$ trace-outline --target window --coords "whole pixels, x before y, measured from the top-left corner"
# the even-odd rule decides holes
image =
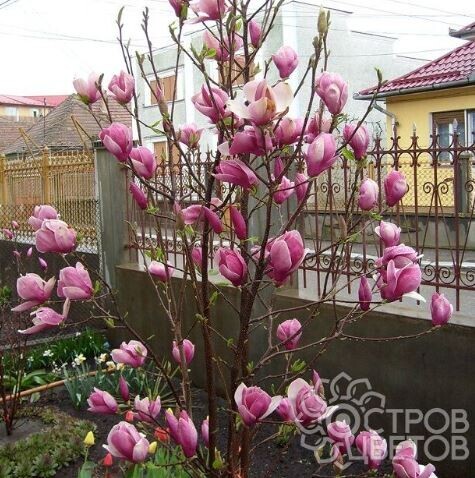
[[[7,116],[16,117],[18,116],[18,109],[15,107],[6,107],[6,114]]]
[[[449,148],[453,141],[453,136],[456,131],[458,134],[458,143],[465,146],[465,113],[462,109],[461,111],[443,112],[433,113],[432,116],[433,126],[438,136],[438,144],[440,148]],[[446,151],[439,154],[439,159],[446,161],[451,160],[450,152]]]
[[[35,109],[36,110],[32,110],[32,115],[35,119],[36,118],[39,116],[39,111]]]
[[[178,70],[178,76],[176,76],[174,71],[159,73],[159,77],[161,81],[164,97],[167,102],[184,100],[184,90],[182,69]],[[149,100],[147,103],[148,106],[156,105],[157,101],[155,95],[149,90]],[[157,82],[154,77],[149,79],[152,90],[156,92]]]
[[[233,87],[243,86],[245,82],[244,77],[241,72],[245,65],[245,61],[244,56],[240,55],[235,57],[231,69],[231,74]],[[225,84],[228,82],[230,67],[230,63],[226,61],[223,65],[223,74],[220,79],[221,83]],[[255,64],[251,63],[250,68],[251,73],[254,71],[254,65]],[[251,74],[250,80],[254,79],[254,75]]]
[[[467,145],[474,145],[475,143],[475,111],[469,111],[468,114],[468,128]]]

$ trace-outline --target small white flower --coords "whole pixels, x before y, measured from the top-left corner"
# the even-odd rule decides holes
[[[108,354],[107,353],[104,353],[100,354],[100,355],[98,359],[99,363],[107,362],[106,361],[108,357]]]
[[[74,363],[79,366],[80,365],[85,361],[86,361],[86,358],[82,353],[80,354],[74,358]]]
[[[44,351],[43,354],[44,357],[51,357],[53,356],[53,352],[49,349],[48,349]]]
[[[122,370],[125,366],[125,364],[121,363],[118,363],[116,367],[118,371],[119,369],[119,371]]]
[[[116,365],[115,362],[111,361],[107,361],[106,364],[107,368],[111,370],[115,370],[116,369]]]
[[[81,332],[76,332],[75,336],[77,337],[81,335]]]

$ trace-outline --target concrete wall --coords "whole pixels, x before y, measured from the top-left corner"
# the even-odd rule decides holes
[[[423,336],[417,340],[364,342],[349,340],[332,342],[314,366],[322,376],[330,379],[345,371],[352,378],[367,378],[373,390],[385,395],[384,409],[419,409],[424,413],[433,408],[440,408],[448,412],[453,409],[467,409],[469,421],[473,420],[475,409],[475,383],[473,379],[475,358],[475,329],[466,326],[450,324],[435,333]],[[153,336],[151,341],[155,349],[169,359],[172,338],[148,276],[135,265],[124,265],[117,268],[118,288],[122,307],[129,312],[131,323],[147,337]],[[398,314],[384,313],[373,313],[359,323],[349,326],[346,333],[357,336],[378,338],[418,333],[428,328],[428,324],[424,317],[409,309],[403,314],[400,308]],[[232,308],[221,298],[213,309],[214,326],[227,338],[236,338],[238,319]],[[312,327],[307,328],[302,343],[310,343],[328,333],[334,321],[334,313],[331,307],[321,307]],[[475,456],[465,461],[435,463],[439,477],[461,478],[474,476],[469,473],[475,466]],[[196,353],[192,368],[192,378],[197,386],[204,386],[203,353],[199,327],[194,327],[190,337],[196,344]],[[277,293],[274,297],[276,310],[305,304],[309,300],[290,290]],[[404,433],[403,422],[397,421],[397,429],[393,428],[391,415],[384,413],[372,417],[371,426],[384,428],[386,436]],[[266,345],[266,333],[262,328],[250,340],[251,360],[256,360]],[[187,300],[185,304],[185,329],[191,327],[195,316],[194,300]],[[260,372],[261,377],[281,371],[282,363],[275,362]],[[468,450],[475,450],[475,427],[464,434],[468,442]],[[216,345],[218,354],[226,357],[230,354],[224,340],[217,340]],[[225,291],[230,302],[236,304],[239,292],[233,287]],[[428,435],[420,426],[415,425],[410,428],[410,435]],[[308,350],[300,356],[308,362],[313,356],[316,350]],[[337,317],[345,315],[345,306],[336,306]],[[124,336],[114,331],[112,339],[117,344]],[[174,278],[173,288],[182,287],[181,279]],[[435,442],[430,451],[436,454],[439,442]],[[279,321],[289,318],[284,314],[279,317]],[[186,293],[192,295],[193,291],[189,289]],[[421,461],[427,460],[421,453]]]

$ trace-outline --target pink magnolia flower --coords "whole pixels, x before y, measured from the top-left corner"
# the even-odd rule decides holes
[[[359,305],[361,310],[365,311],[369,310],[371,304],[372,298],[372,291],[368,281],[367,277],[363,275],[360,280],[360,283],[358,291],[359,301]]]
[[[135,89],[135,81],[133,76],[122,70],[119,75],[114,75],[111,80],[108,86],[109,91],[113,94],[114,98],[121,104],[128,104],[133,97]]]
[[[348,99],[348,85],[339,74],[335,73],[324,72],[316,78],[315,86],[316,92],[325,104],[331,114],[335,115],[341,113]]]
[[[446,324],[452,316],[453,310],[453,306],[444,295],[436,292],[432,295],[430,307],[432,320],[432,324],[435,326],[438,326]]]
[[[143,433],[139,433],[133,424],[123,421],[112,427],[107,438],[107,445],[103,446],[111,455],[122,460],[126,460],[133,463],[140,463],[146,460],[150,444]]]
[[[306,153],[304,155],[307,166],[307,171],[310,177],[317,176],[326,170],[332,167],[332,166],[338,158],[336,155],[336,141],[332,134],[326,133],[320,133],[309,146]]]
[[[119,391],[122,398],[125,402],[128,402],[130,396],[128,384],[125,378],[121,375],[119,379]]]
[[[87,401],[89,406],[88,411],[93,413],[106,414],[115,414],[118,410],[118,405],[114,397],[106,391],[103,391],[95,387],[94,386],[94,391],[90,395]]]
[[[276,334],[278,339],[283,343],[284,347],[288,350],[292,350],[296,348],[301,338],[302,332],[302,325],[298,319],[290,319],[281,323],[277,328]]]
[[[284,422],[294,423],[296,419],[293,408],[288,398],[283,398],[280,402],[280,403],[276,410],[277,412]]]
[[[435,471],[435,467],[431,464],[425,466],[419,465],[416,459],[416,455],[417,451],[415,443],[410,440],[399,443],[396,449],[396,452],[392,460],[394,474],[396,478],[437,478],[433,472]]]
[[[391,260],[392,260],[397,268],[401,268],[409,264],[415,263],[420,257],[415,250],[411,247],[403,244],[398,245],[385,248],[384,251],[383,256],[376,260],[376,266],[379,267],[383,266],[384,267],[388,265]]]
[[[339,449],[340,453],[344,454],[348,454],[355,439],[350,427],[345,420],[341,421],[337,421],[330,423],[327,427],[327,434],[329,438]]]
[[[292,119],[292,118],[286,116],[279,121],[274,131],[274,143],[278,146],[291,145],[299,140],[303,133],[303,119],[301,118]]]
[[[216,169],[215,178],[220,181],[240,186],[245,189],[249,189],[258,184],[258,180],[252,169],[239,159],[230,159],[226,160],[222,160]]]
[[[189,339],[184,339],[182,342],[182,346],[185,359],[186,365],[189,365],[193,359],[195,351],[195,346]],[[173,341],[172,354],[173,358],[177,364],[181,364],[181,360],[179,347],[176,341]]]
[[[147,148],[143,146],[139,146],[131,149],[129,156],[133,167],[135,172],[140,176],[145,179],[151,179],[154,175],[157,168],[157,164],[153,153]]]
[[[46,281],[36,274],[32,273],[27,273],[27,274],[18,278],[16,285],[18,295],[25,301],[11,310],[15,312],[23,312],[43,303],[49,299],[52,293],[55,283],[55,278],[53,277]]]
[[[56,210],[52,206],[48,205],[41,205],[39,206],[35,206],[33,214],[28,220],[28,224],[36,231],[41,228],[43,221],[49,219],[58,219],[58,214]]]
[[[289,46],[282,46],[272,57],[273,61],[277,68],[282,79],[288,78],[296,68],[298,65],[298,56],[294,49]]]
[[[358,201],[358,205],[361,209],[365,211],[369,211],[373,209],[378,204],[379,192],[379,188],[376,182],[369,178],[365,178],[360,186],[359,193]]]
[[[196,267],[201,268],[202,264],[202,249],[200,246],[196,246],[192,249],[191,254],[191,256],[192,260]]]
[[[381,221],[379,226],[375,227],[375,232],[382,240],[385,246],[386,247],[398,246],[400,239],[401,228],[394,224],[389,222]]]
[[[156,418],[159,414],[161,409],[161,401],[159,395],[155,400],[151,400],[147,397],[140,399],[140,395],[136,395],[134,402],[134,407],[137,413],[136,413],[135,417],[139,420],[149,423],[154,423]]]
[[[12,220],[11,225],[13,229],[17,229],[19,228],[19,224],[16,220]]]
[[[404,174],[399,171],[393,170],[386,177],[384,181],[384,186],[386,198],[386,202],[389,207],[391,207],[398,203],[399,200],[402,199],[408,190],[408,186]]]
[[[281,395],[272,397],[259,387],[256,386],[248,387],[242,382],[237,388],[234,395],[234,399],[243,422],[249,427],[254,425],[268,416],[275,411],[282,399]]]
[[[58,253],[68,253],[74,250],[76,246],[76,231],[64,222],[58,219],[48,219],[43,221],[40,228],[35,232],[36,248],[41,253],[53,252]]]
[[[47,261],[40,257],[39,256],[38,260],[41,268],[45,271],[47,270],[48,266]]]
[[[242,119],[246,119],[251,121],[258,126],[263,126],[283,114],[288,108],[293,100],[293,93],[288,83],[280,82],[273,87],[268,84],[266,79],[254,80],[247,83],[243,86],[243,98],[228,101],[228,106],[231,112],[235,114]]]
[[[281,285],[287,281],[290,277],[299,267],[305,258],[307,251],[304,246],[300,233],[296,229],[285,233],[277,238],[273,239],[267,247],[269,260],[269,268],[267,274],[277,285]]]
[[[168,261],[167,266],[162,262],[155,261],[151,261],[148,267],[148,270],[151,275],[158,278],[160,281],[165,282],[169,281],[172,276],[174,275],[175,269]]]
[[[195,455],[198,442],[198,433],[192,421],[186,411],[182,410],[178,419],[172,414],[174,413],[170,410],[165,411],[165,417],[171,437],[176,443],[182,447],[183,452],[188,459]]]
[[[290,181],[286,176],[283,176],[278,186],[277,190],[273,193],[273,198],[276,204],[281,204],[285,202],[295,191],[295,186],[294,182]]]
[[[196,109],[204,115],[208,117],[212,123],[216,123],[221,120],[227,117],[231,114],[227,109],[226,104],[229,98],[226,92],[217,87],[212,87],[210,89],[205,85],[203,85],[200,92],[194,95],[191,99]]]
[[[203,129],[199,129],[195,123],[183,124],[178,131],[178,135],[177,136],[179,141],[187,146],[191,149],[197,148],[199,145],[199,141],[200,141]]]
[[[242,47],[243,43],[242,39],[238,34],[234,34],[225,38],[224,42],[220,42],[220,40],[208,30],[206,30],[203,35],[203,41],[205,46],[210,50],[216,51],[213,57],[217,61],[226,61],[230,59],[231,52],[236,52]]]
[[[61,315],[49,307],[41,307],[37,309],[30,314],[33,318],[32,317],[33,326],[27,329],[18,331],[19,333],[27,335],[35,334],[47,329],[56,327],[66,320],[69,309],[70,304],[68,298],[63,305],[63,310]]]
[[[123,124],[115,122],[108,127],[101,130],[99,137],[103,143],[104,147],[121,162],[126,162],[133,146],[132,132],[130,128]]]
[[[357,125],[346,124],[343,130],[343,135],[344,139],[349,145],[353,150],[355,158],[358,160],[362,159],[366,155],[368,148],[370,139],[368,129],[362,124],[356,131]]]
[[[332,122],[331,118],[324,117],[320,118],[319,112],[318,112],[310,118],[307,124],[306,131],[305,141],[308,143],[312,143],[315,139],[320,133],[329,133],[331,128]]]
[[[241,154],[253,154],[257,156],[265,155],[265,153],[273,149],[272,139],[269,133],[256,126],[246,125],[242,131],[235,133],[231,143],[222,143],[218,148],[224,156],[231,156]]]
[[[147,350],[145,346],[140,342],[135,340],[131,340],[127,343],[123,341],[119,349],[113,349],[111,353],[112,359],[117,363],[121,363],[129,366],[133,368],[139,367],[143,365],[147,356]]]
[[[422,277],[420,266],[414,263],[409,263],[401,268],[397,268],[393,259],[388,264],[386,270],[382,272],[378,281],[378,284],[382,298],[386,300],[393,301],[399,299],[405,294],[409,294],[414,292],[419,288]]]
[[[33,252],[33,247],[30,247],[27,251],[27,257],[30,258],[32,256]]]
[[[215,257],[215,263],[219,270],[220,274],[230,281],[235,287],[241,286],[245,283],[247,276],[247,266],[243,258],[238,250],[222,247],[217,250]]]
[[[59,280],[57,290],[58,296],[67,298],[71,300],[86,300],[92,297],[93,291],[93,286],[88,272],[80,262],[77,262],[75,267],[67,267],[60,270],[59,275]]]
[[[208,21],[213,20],[220,20],[226,11],[227,9],[226,0],[192,0],[189,5],[192,9],[197,15],[197,17],[192,19],[188,20],[188,23],[196,23]]]
[[[182,13],[182,9],[184,5],[188,5],[187,4],[186,0],[169,0],[170,5],[171,5],[174,10],[177,17],[180,18]]]
[[[213,230],[217,234],[221,234],[224,228],[220,219],[218,215],[208,207],[200,205],[193,205],[181,210],[181,208],[177,214],[181,215],[184,224],[189,225],[194,224],[198,222],[202,222],[207,221],[209,225]]]
[[[309,183],[308,177],[303,173],[300,172],[296,174],[296,175],[294,183],[295,183],[295,192],[297,197],[297,201],[300,203],[301,202],[306,198],[308,190],[310,184]]]
[[[230,204],[229,209],[231,222],[236,236],[238,239],[243,240],[247,239],[247,228],[245,220],[240,211],[234,206]]]
[[[140,186],[139,186],[134,182],[130,182],[129,189],[130,192],[134,200],[140,209],[145,210],[148,208],[148,201],[147,197],[145,193]]]
[[[209,447],[209,419],[208,417],[204,420],[203,421],[201,427],[201,435],[206,447]]]
[[[9,240],[13,239],[14,235],[14,234],[10,229],[4,228],[2,231],[3,235],[4,233],[5,238]]]
[[[248,28],[249,36],[251,43],[254,48],[258,48],[261,40],[262,32],[261,26],[254,20],[250,20],[248,24]]]
[[[73,85],[75,89],[81,100],[86,104],[91,104],[97,102],[101,97],[100,85],[99,84],[100,79],[100,75],[92,71],[87,79],[78,78],[73,81]]]
[[[287,393],[289,402],[292,407],[295,418],[295,423],[304,427],[324,420],[332,414],[336,410],[337,406],[328,407],[327,403],[319,394],[317,389],[301,378],[297,378],[289,385]]]
[[[360,432],[356,438],[355,443],[358,450],[362,455],[366,464],[367,464],[370,469],[378,469],[387,454],[387,444],[386,440],[373,430]]]

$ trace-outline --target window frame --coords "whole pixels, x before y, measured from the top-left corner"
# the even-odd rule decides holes
[[[180,66],[176,72],[177,73],[176,77],[175,102],[184,101],[185,97],[184,70],[183,66]],[[157,103],[153,101],[153,96],[150,88],[149,88],[147,83],[145,83],[145,95],[144,93],[145,101],[144,107],[157,107]],[[165,70],[158,72],[158,76],[160,80],[176,76],[175,75],[175,68],[171,69]],[[151,84],[156,81],[154,73],[150,75],[147,75],[147,81]],[[168,100],[167,103],[170,104],[174,101],[172,100]]]

